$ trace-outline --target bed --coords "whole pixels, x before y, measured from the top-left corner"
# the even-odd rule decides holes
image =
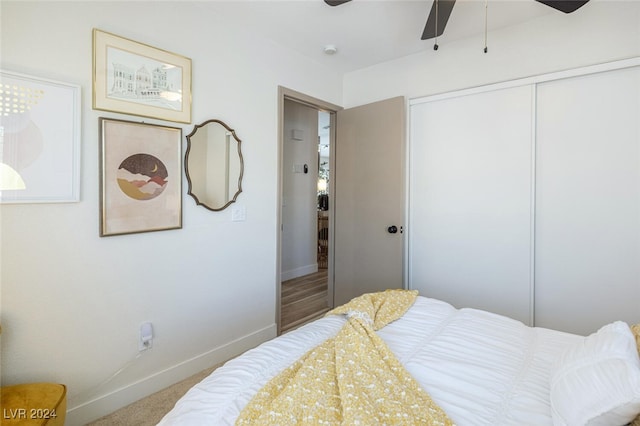
[[[621,321],[605,325],[591,336],[581,336],[543,328],[529,327],[518,321],[499,315],[475,309],[457,309],[444,301],[417,296],[408,309],[398,318],[375,332],[408,373],[456,425],[621,425],[629,424],[640,412],[640,362],[636,340],[638,330]],[[351,319],[349,315],[329,315],[265,343],[229,361],[187,392],[161,421],[159,426],[180,425],[233,425],[249,403],[271,380],[304,356],[338,334]],[[396,421],[389,424],[413,424],[410,422]]]

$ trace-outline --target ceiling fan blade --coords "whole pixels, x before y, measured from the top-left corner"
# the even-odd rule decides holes
[[[325,0],[325,4],[326,3],[331,6],[337,6],[348,2],[352,0]]]
[[[550,7],[568,14],[569,13],[573,12],[586,4],[590,0],[535,0]]]
[[[426,23],[421,39],[424,40],[440,36],[442,34],[450,16],[456,0],[434,0],[433,4]],[[437,16],[437,27],[436,24],[436,14]],[[437,13],[435,12],[437,7]],[[437,35],[436,32],[436,27],[437,29]]]

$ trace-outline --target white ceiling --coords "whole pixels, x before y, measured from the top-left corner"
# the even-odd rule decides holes
[[[322,0],[237,0],[232,3],[232,9],[226,9],[240,14],[243,27],[258,35],[297,52],[340,73],[348,72],[416,53],[433,49],[434,40],[420,40],[426,21],[434,0],[354,0],[339,6],[331,7]],[[490,46],[491,31],[520,23],[551,13],[561,13],[534,0],[457,0],[443,35],[438,40],[441,49],[446,49],[446,44],[459,39],[477,37],[479,50],[484,48],[485,16],[486,11]],[[321,155],[328,155],[327,143],[328,139],[328,115],[320,117],[319,130],[320,135]],[[333,55],[326,55],[323,48],[328,45],[334,45],[338,52]]]
[[[433,49],[434,40],[420,40],[433,0],[357,0],[335,7],[328,6],[323,0],[263,0],[237,3],[242,9],[244,23],[256,33],[342,73],[356,70],[411,54]],[[485,5],[487,7],[487,24],[490,31],[523,22],[548,13],[561,13],[532,0],[457,0],[444,33],[437,42],[445,50],[447,43],[463,38],[478,37],[478,49],[484,46]],[[321,156],[328,156],[329,114],[320,114],[319,119],[319,130]],[[333,55],[326,55],[323,48],[328,45],[334,45],[339,51]]]
[[[419,52],[433,49],[434,40],[420,40],[433,0],[357,0],[335,7],[328,6],[323,0],[259,0],[234,2],[235,11],[242,14],[243,26],[260,35],[342,73],[351,71]],[[445,50],[447,42],[470,37],[478,37],[480,50],[484,45],[485,5],[488,13],[487,23],[489,31],[520,23],[550,13],[561,13],[532,0],[457,0],[444,33],[437,42]],[[321,155],[328,156],[328,133],[329,115],[320,115],[319,128]],[[335,45],[338,51],[335,55],[326,55],[323,48],[328,45]]]
[[[237,3],[243,10],[243,24],[274,42],[294,50],[341,73],[347,72],[423,51],[433,49],[434,40],[420,40],[433,0],[357,0],[335,7],[328,6],[323,0],[263,0]],[[444,33],[437,41],[441,48],[446,48],[447,42],[470,37],[478,37],[480,50],[484,45],[485,4],[488,12],[489,44],[491,30],[517,24],[550,13],[563,13],[532,0],[457,0]],[[335,45],[338,51],[335,55],[326,55],[323,50],[326,45]]]

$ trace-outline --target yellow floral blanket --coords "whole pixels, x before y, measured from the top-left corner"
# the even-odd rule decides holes
[[[312,424],[335,425],[453,425],[441,408],[436,405],[429,396],[408,373],[375,331],[402,316],[414,302],[418,291],[388,290],[383,292],[366,294],[328,313],[332,315],[345,314],[348,320],[337,335],[310,351],[272,380],[252,399],[239,416],[236,425],[297,425]]]

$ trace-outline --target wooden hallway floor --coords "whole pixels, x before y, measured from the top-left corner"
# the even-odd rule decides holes
[[[329,309],[328,304],[328,292],[327,269],[320,269],[318,272],[282,282],[281,289],[281,333],[284,333],[303,324],[319,317],[326,313]]]

